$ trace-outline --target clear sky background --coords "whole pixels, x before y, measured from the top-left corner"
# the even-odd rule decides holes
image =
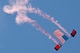
[[[62,47],[59,51],[55,51],[54,49],[55,43],[53,41],[49,40],[47,36],[46,36],[30,24],[26,23],[19,25],[18,26],[15,22],[16,13],[12,15],[11,15],[4,13],[2,9],[4,5],[8,4],[8,0],[0,0],[0,53],[80,53],[80,0],[30,0],[30,1],[33,7],[34,6],[36,8],[38,8],[42,10],[44,12],[48,14],[52,17],[53,17],[57,20],[58,20],[61,25],[70,33],[71,33],[72,29],[75,29],[77,31],[77,35],[73,38],[70,38]],[[38,15],[34,14],[28,14],[29,17],[36,20],[40,25],[44,27],[44,29],[45,29],[51,34],[54,36],[53,34],[52,34],[54,30],[58,29],[58,27],[53,24],[49,21],[45,19]]]

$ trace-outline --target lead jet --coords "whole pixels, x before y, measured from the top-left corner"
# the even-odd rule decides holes
[[[73,29],[71,33],[71,35],[73,38],[76,34],[77,33],[76,30]]]

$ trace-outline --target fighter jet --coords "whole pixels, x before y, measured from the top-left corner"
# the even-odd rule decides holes
[[[76,34],[77,33],[76,30],[73,29],[71,33],[71,35],[73,38]]]
[[[62,46],[61,44],[57,44],[54,48],[57,52]]]

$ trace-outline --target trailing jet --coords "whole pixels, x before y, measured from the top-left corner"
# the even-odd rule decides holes
[[[77,33],[76,30],[73,29],[71,33],[71,35],[73,38],[76,34]]]
[[[57,44],[54,48],[57,52],[62,46],[61,44]]]

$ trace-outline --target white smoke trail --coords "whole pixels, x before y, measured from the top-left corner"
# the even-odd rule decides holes
[[[53,35],[51,35],[43,28],[36,22],[31,23],[35,26],[36,26],[36,28],[40,30],[43,34],[47,35],[49,38],[50,39],[55,43],[58,44],[58,42],[51,36]]]
[[[63,28],[65,27],[63,27],[59,24],[57,20],[54,19],[54,17],[51,17],[45,13],[43,13],[40,9],[32,8],[31,4],[30,6],[28,6],[27,10],[26,8],[27,13],[33,13],[38,14],[43,17],[47,19],[56,25],[64,32],[69,36],[71,37],[71,35],[66,31],[67,30]]]
[[[54,17],[50,17],[50,16],[44,13],[39,9],[32,8],[30,5],[30,8],[28,8],[29,13],[33,13],[38,14],[43,17],[47,19],[56,25],[64,32],[69,36],[71,37],[71,35],[66,31],[67,30],[63,28],[65,27],[63,27],[59,24],[57,20],[54,19]]]
[[[24,22],[31,23],[36,21],[34,20],[33,20],[27,16],[22,14],[20,14],[16,16],[16,22],[17,24],[26,23]]]
[[[67,30],[63,28],[65,27],[63,27],[59,24],[57,20],[56,20],[52,17],[51,17],[48,15],[44,13],[40,10],[39,9],[37,10],[38,9],[34,10],[35,12],[33,13],[36,13],[44,17],[56,25],[64,32],[69,36],[71,37],[71,35],[66,31]]]
[[[3,10],[5,13],[12,14],[16,12],[17,12],[16,21],[17,24],[21,24],[22,23],[27,22],[35,26],[36,26],[37,30],[38,29],[43,33],[49,37],[54,43],[58,44],[58,43],[48,32],[44,29],[34,20],[33,20],[26,15],[28,13],[37,13],[35,8],[32,8],[32,6],[30,4],[28,5],[29,0],[10,0],[10,5],[5,5],[3,8]],[[40,13],[39,12],[39,14],[40,14]],[[44,16],[44,15],[43,14],[43,16]]]
[[[51,36],[53,35],[51,35],[44,29],[34,20],[31,19],[24,15],[20,14],[18,15],[17,15],[16,19],[16,23],[19,24],[26,22],[27,22],[33,25],[34,26],[44,34],[48,36],[49,38],[50,39],[56,43],[57,44],[59,43]]]

